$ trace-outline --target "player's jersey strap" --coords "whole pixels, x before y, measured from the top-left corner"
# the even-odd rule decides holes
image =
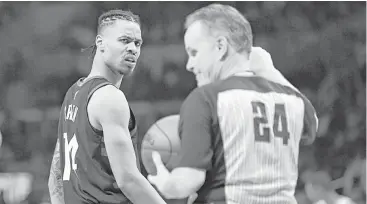
[[[87,99],[87,101],[88,103],[91,97],[94,93],[95,91],[102,87],[106,85],[112,85],[110,82],[106,81],[104,82],[102,82],[95,86],[89,93]]]
[[[134,114],[131,108],[130,107],[130,111],[129,128],[128,126],[130,133],[133,144],[136,156],[136,160],[138,169],[141,171],[141,166],[140,157],[141,159],[140,150],[139,140],[138,136],[137,131],[138,128],[136,119]]]
[[[96,91],[100,88],[107,85],[112,85],[111,83],[107,81],[102,81],[104,82],[101,82],[92,88],[87,97],[87,106],[89,103],[90,99],[94,93]],[[103,133],[102,131],[95,128],[91,125],[91,127],[97,134],[102,135]]]
[[[134,147],[137,158],[137,165],[140,171],[140,168],[141,170],[140,163],[138,147],[137,128],[137,122],[135,118],[135,116],[131,108],[129,108],[130,112],[130,116],[129,120],[128,127],[130,134]],[[110,82],[106,81],[104,82],[102,82],[97,85],[89,92],[87,101],[89,102],[90,99],[94,92],[100,88],[107,85],[112,85]],[[103,143],[102,148],[102,155],[107,157],[107,152]],[[103,134],[102,131],[97,129],[92,126],[90,127],[97,133],[101,135]]]

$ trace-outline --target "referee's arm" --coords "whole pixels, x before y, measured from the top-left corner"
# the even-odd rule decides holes
[[[212,160],[213,152],[211,145],[211,113],[209,105],[198,88],[189,95],[181,107],[180,116],[179,132],[181,139],[181,145],[180,158],[177,167],[173,169],[168,180],[167,189],[167,194],[169,199],[177,199],[186,198],[200,189],[205,181],[206,171],[211,169],[212,165],[211,160]]]

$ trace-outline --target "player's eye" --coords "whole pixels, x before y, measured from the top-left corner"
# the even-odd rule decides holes
[[[142,43],[139,41],[135,41],[135,45],[136,47],[140,47]]]
[[[130,41],[128,39],[122,38],[124,39],[120,39],[120,43],[121,42],[125,44],[128,44]]]

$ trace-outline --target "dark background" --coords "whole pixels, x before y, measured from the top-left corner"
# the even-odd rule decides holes
[[[0,126],[4,139],[0,160],[0,172],[29,172],[34,176],[33,191],[24,203],[37,204],[49,202],[47,183],[49,169],[56,138],[59,107],[67,90],[79,77],[86,76],[90,70],[91,61],[88,57],[88,53],[81,53],[80,50],[94,43],[98,16],[104,11],[114,8],[129,9],[141,16],[144,44],[137,68],[133,76],[124,80],[121,88],[125,93],[138,118],[140,136],[144,134],[151,124],[161,117],[171,114],[177,114],[182,101],[195,86],[194,76],[185,70],[186,55],[183,45],[183,25],[185,16],[196,9],[209,4],[208,2],[18,2],[0,2]],[[298,201],[301,204],[310,204],[304,193],[304,178],[316,171],[325,171],[334,179],[342,177],[348,169],[353,169],[353,162],[365,161],[366,145],[365,113],[366,97],[366,2],[224,2],[235,7],[248,18],[252,26],[255,45],[262,47],[271,53],[275,66],[312,101],[318,113],[320,121],[319,136],[314,145],[300,148],[300,178],[296,193]],[[361,191],[356,188],[351,194],[342,186],[338,189],[339,193],[351,197],[359,203],[364,203],[365,183]]]

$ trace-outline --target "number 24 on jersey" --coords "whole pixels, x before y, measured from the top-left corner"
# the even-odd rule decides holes
[[[259,101],[254,101],[250,104],[252,104],[252,108],[253,112],[256,116],[253,117],[254,123],[254,129],[255,141],[264,142],[270,142],[270,132],[272,129],[274,137],[282,138],[284,146],[288,144],[290,134],[288,128],[287,117],[286,119],[285,105],[280,103],[276,103],[274,107],[274,115],[273,126],[269,125],[269,115],[267,114],[265,104]],[[260,130],[262,126],[262,135]]]

